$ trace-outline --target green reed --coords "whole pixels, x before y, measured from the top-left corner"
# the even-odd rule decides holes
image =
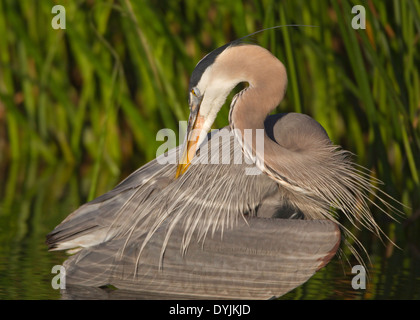
[[[66,9],[66,30],[54,30],[51,26],[51,9],[58,1],[2,0],[0,6],[0,75],[0,167],[6,168],[12,162],[34,161],[40,167],[65,163],[77,166],[81,173],[90,177],[90,185],[85,188],[90,199],[111,187],[106,176],[121,177],[156,156],[156,151],[161,142],[156,140],[156,133],[164,127],[178,131],[178,121],[188,119],[187,94],[189,77],[196,63],[207,53],[225,43],[260,29],[282,24],[304,24],[318,27],[291,27],[268,31],[254,37],[256,42],[268,48],[286,64],[289,78],[288,92],[278,111],[307,113],[319,121],[327,130],[332,140],[355,153],[357,162],[365,166],[386,183],[384,190],[411,208],[407,214],[419,208],[420,127],[420,88],[419,79],[420,3],[416,1],[310,1],[303,0],[229,1],[168,1],[59,1]],[[367,30],[353,30],[351,7],[361,3],[366,9]],[[217,118],[215,127],[227,125],[227,106]],[[12,192],[1,185],[0,196]]]

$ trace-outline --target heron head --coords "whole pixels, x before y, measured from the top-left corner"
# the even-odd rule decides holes
[[[191,76],[189,88],[189,104],[190,112],[185,140],[183,146],[183,152],[177,169],[176,178],[183,174],[187,169],[193,158],[200,144],[204,141],[214,122],[218,112],[224,103],[228,95],[239,81],[235,75],[224,71],[222,67],[222,63],[219,58],[228,47],[235,45],[231,43],[223,46],[213,51],[204,57],[196,66]]]
[[[283,97],[287,82],[287,78],[283,64],[267,50],[257,45],[234,41],[211,52],[198,63],[191,76],[189,88],[189,99],[190,113],[185,141],[183,147],[183,152],[178,167],[176,177],[180,176],[186,171],[198,148],[205,139],[213,124],[219,111],[225,102],[229,94],[237,84],[244,82],[248,83],[250,89],[259,87],[257,99],[265,99],[266,104],[254,103],[259,106],[257,112],[265,117],[280,101]],[[273,70],[281,70],[274,73]]]

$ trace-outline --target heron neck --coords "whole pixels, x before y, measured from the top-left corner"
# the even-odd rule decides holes
[[[265,86],[255,86],[251,85],[239,93],[231,107],[230,122],[231,128],[235,130],[235,134],[241,142],[245,148],[252,152],[253,157],[257,154],[259,150],[265,150],[261,146],[261,144],[267,145],[272,142],[265,131],[264,122],[270,112],[275,109],[282,99],[283,95],[278,93],[282,91],[269,90],[272,88]]]
[[[256,46],[249,46],[245,48],[232,48],[223,58],[222,64],[229,67],[230,73],[237,75],[238,82],[248,82],[249,86],[237,95],[231,106],[230,115],[229,119],[231,128],[235,129],[241,133],[241,137],[236,134],[245,148],[248,144],[248,150],[251,146],[254,156],[259,143],[266,143],[266,141],[257,141],[258,134],[257,130],[263,130],[264,134],[264,140],[270,140],[264,130],[264,122],[268,114],[276,108],[283,98],[287,84],[287,74],[284,66],[279,60],[266,50]],[[245,141],[246,131],[252,135],[252,140]],[[247,59],[236,59],[241,56]],[[241,52],[234,51],[241,49]]]
[[[231,106],[230,115],[230,123],[231,127],[241,130],[248,129],[264,129],[264,122],[268,114],[276,108],[282,100],[284,96],[287,83],[287,75],[283,64],[276,58],[270,54],[263,52],[262,56],[257,56],[253,62],[248,62],[246,67],[242,72],[242,79],[249,83],[249,86],[240,92],[236,97]],[[264,64],[256,63],[264,60]]]
[[[243,131],[246,129],[264,129],[264,122],[268,114],[265,110],[269,107],[265,105],[263,109],[258,107],[261,106],[261,102],[258,101],[258,97],[261,96],[259,88],[252,87],[248,87],[239,93],[234,104],[231,106],[230,123],[231,127]],[[269,109],[274,109],[275,107]]]

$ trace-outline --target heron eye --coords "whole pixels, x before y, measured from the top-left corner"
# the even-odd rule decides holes
[[[192,94],[196,97],[200,96],[200,90],[199,92],[198,88],[193,88],[191,91]]]

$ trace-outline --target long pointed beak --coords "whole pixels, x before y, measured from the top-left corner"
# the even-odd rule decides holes
[[[197,149],[200,136],[203,130],[203,126],[205,119],[199,112],[201,101],[197,99],[190,107],[191,110],[188,122],[188,125],[186,134],[186,138],[183,145],[182,150],[182,155],[178,165],[175,178],[179,177],[186,172],[191,162],[195,155]]]

